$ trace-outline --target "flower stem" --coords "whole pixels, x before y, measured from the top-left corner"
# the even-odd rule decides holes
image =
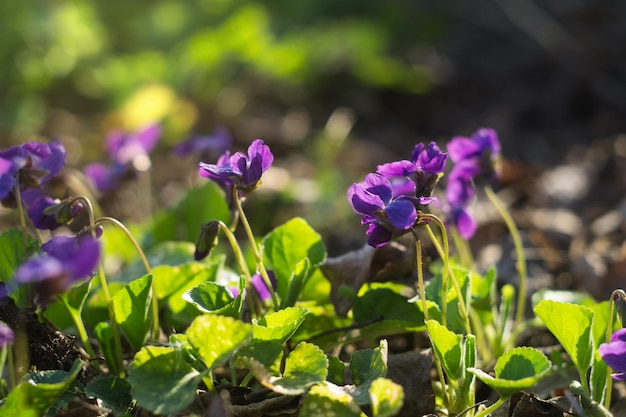
[[[114,218],[105,216],[97,219],[95,223],[99,224],[107,222],[112,224],[121,229],[131,242],[142,260],[146,273],[151,274],[151,269],[148,260],[140,246],[132,234],[122,222]],[[155,289],[155,282],[153,278],[151,286],[152,298],[153,327],[152,332],[153,339],[158,340],[160,336],[159,313],[158,301]]]
[[[611,295],[609,305],[609,312],[606,333],[605,340],[606,338],[606,343],[609,343],[612,335],[613,325],[615,314],[615,301],[617,298],[626,299],[626,293],[621,289],[616,289]],[[605,388],[605,392],[604,403],[605,408],[609,409],[611,400],[612,392],[612,381],[611,372],[607,372]]]
[[[493,404],[480,412],[473,417],[485,417],[487,416],[498,408],[503,404],[505,403],[506,399],[501,397]]]
[[[81,316],[80,313],[76,312],[68,303],[66,297],[61,297],[62,300],[66,307],[69,312],[73,322],[77,329],[80,338],[87,353],[91,359],[96,358],[96,355],[89,341],[88,335]],[[99,372],[100,368],[98,361],[93,361],[94,366]]]
[[[26,220],[24,212],[25,208],[21,196],[19,176],[19,170],[16,174],[14,190],[16,201],[17,208],[20,227],[22,234],[23,245],[25,257],[27,255],[28,249],[28,235],[27,231]]]
[[[107,306],[109,317],[111,321],[111,327],[113,334],[115,355],[118,362],[117,367],[120,371],[120,377],[124,377],[123,356],[119,329],[112,301],[107,282],[102,260],[102,258],[98,265],[98,274]],[[84,197],[76,197],[84,202],[88,213],[91,231],[91,232],[95,239],[96,224],[92,205],[90,200]]]
[[[232,249],[241,274],[243,274],[248,288],[251,284],[252,277],[247,265],[240,246],[233,232],[226,224],[221,221],[217,221],[217,223],[228,239]],[[261,315],[260,309],[256,297],[256,293],[252,292],[254,294],[250,294],[250,298],[249,303],[251,310],[255,312],[257,316]],[[239,311],[241,319],[244,310]]]
[[[416,257],[416,264],[418,280],[418,288],[419,296],[421,301],[424,317],[424,321],[429,320],[429,316],[426,297],[425,292],[425,288],[423,272],[422,250],[420,240],[415,229],[411,228],[411,231],[415,239]]]
[[[233,198],[242,224],[246,232],[255,257],[257,268],[263,280],[271,295],[272,300],[275,311],[278,311],[279,307],[278,299],[264,264],[263,255],[260,248],[257,244],[253,233],[244,211],[243,210],[239,196],[238,190],[235,188],[233,191]]]
[[[430,226],[426,223],[425,227],[433,243],[443,260],[444,265],[442,275],[445,277],[449,276],[452,282],[457,295],[457,299],[459,308],[459,312],[464,323],[466,334],[472,334],[468,311],[468,307],[466,305],[464,295],[457,280],[449,260],[449,244],[445,226],[441,220],[437,216],[430,214],[423,214],[424,218],[430,219],[437,223],[441,231],[443,243],[443,249]],[[446,287],[445,292],[447,289],[447,284]]]
[[[518,229],[510,213],[504,204],[496,194],[489,184],[485,189],[486,194],[503,219],[513,240],[517,256],[516,267],[520,276],[519,284],[517,309],[513,329],[519,329],[524,319],[526,296],[527,275],[525,254],[521,237]]]

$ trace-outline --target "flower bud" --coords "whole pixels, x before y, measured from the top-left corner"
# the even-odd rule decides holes
[[[219,221],[211,221],[210,222],[203,224],[201,230],[200,235],[196,243],[196,249],[194,253],[194,258],[196,261],[200,261],[208,256],[210,252],[217,243],[217,238],[219,230]]]

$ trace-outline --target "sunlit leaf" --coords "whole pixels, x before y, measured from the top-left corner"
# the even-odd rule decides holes
[[[506,398],[516,393],[530,388],[540,381],[544,377],[549,373],[551,365],[550,362],[545,355],[536,349],[529,347],[517,347],[504,353],[497,361],[495,367],[495,378],[479,369],[473,368],[468,368],[468,371],[476,375],[477,378],[493,389],[499,394],[501,398]]]
[[[385,378],[376,378],[371,384],[369,392],[371,406],[374,417],[390,417],[395,415],[399,412],[403,405],[404,393],[402,386],[395,383],[389,379]]]
[[[559,341],[570,357],[580,374],[581,373],[586,373],[593,360],[593,354],[594,348],[592,334],[592,330],[593,312],[589,308],[573,304],[558,302],[550,300],[543,300],[534,309],[535,313]]]
[[[461,379],[464,375],[464,341],[463,336],[455,333],[449,330],[435,320],[426,320],[426,326],[433,348],[443,367],[447,376],[453,379]]]
[[[227,361],[231,356],[235,350],[250,340],[252,336],[252,326],[230,317],[206,314],[195,318],[186,332],[189,342],[198,352],[207,367],[211,369]]]
[[[290,307],[265,315],[260,319],[253,322],[254,339],[265,340],[276,340],[282,343],[289,339],[303,322],[309,310],[301,307]]]

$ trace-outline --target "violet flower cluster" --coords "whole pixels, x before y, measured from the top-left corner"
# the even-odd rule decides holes
[[[500,152],[500,146],[496,132],[489,128],[480,128],[470,138],[464,137],[454,137],[447,145],[448,154],[454,165],[448,177],[446,197],[450,207],[450,215],[460,234],[463,238],[468,239],[472,237],[476,230],[476,224],[468,212],[467,208],[475,195],[474,186],[481,182],[490,182],[497,177],[497,165]]]
[[[82,208],[80,203],[66,201],[60,202],[46,195],[42,187],[59,173],[65,165],[66,153],[65,149],[61,143],[56,140],[48,144],[36,142],[31,142],[0,151],[0,200],[6,207],[16,207],[15,185],[18,181],[22,201],[34,226],[39,229],[46,230],[54,230],[62,225],[67,224],[79,214]]]
[[[249,145],[247,154],[240,152],[236,152],[231,156],[229,151],[227,151],[219,157],[216,164],[210,164],[202,162],[199,163],[199,175],[213,181],[224,190],[229,207],[232,209],[233,190],[237,190],[239,198],[244,197],[255,190],[260,187],[262,174],[269,169],[273,162],[274,158],[270,148],[260,139],[256,139]]]
[[[15,189],[16,181],[19,181],[20,192],[30,189],[35,189],[39,188],[59,173],[65,164],[66,152],[61,143],[56,140],[47,144],[36,142],[30,142],[0,151],[0,200],[4,206],[15,207],[16,202]]]
[[[131,134],[118,130],[111,132],[106,139],[105,146],[111,160],[111,164],[107,165],[102,163],[92,163],[85,166],[84,171],[85,176],[92,182],[98,191],[103,192],[113,191],[121,182],[126,175],[131,172],[131,168],[136,171],[146,171],[150,169],[151,165],[149,155],[158,143],[162,133],[161,127],[157,124],[151,124]]]
[[[427,147],[420,143],[415,147],[410,161],[405,160],[379,165],[376,173],[369,173],[362,182],[354,184],[348,189],[347,196],[355,212],[362,216],[361,223],[367,227],[368,244],[376,248],[384,246],[391,240],[408,232],[415,226],[418,219],[418,213],[435,199],[432,195],[434,187],[445,168],[447,154],[442,152],[435,143],[431,142]]]

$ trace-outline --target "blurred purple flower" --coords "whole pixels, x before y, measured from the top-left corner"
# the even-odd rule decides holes
[[[55,237],[42,245],[42,250],[46,253],[23,264],[15,271],[15,285],[32,285],[35,290],[38,303],[43,306],[47,305],[55,295],[65,292],[74,284],[86,278],[91,276],[99,260],[100,254],[100,243],[87,234],[79,238],[71,237]]]
[[[15,202],[14,191],[16,175],[19,174],[20,191],[39,187],[58,174],[65,164],[66,151],[61,143],[56,140],[47,144],[36,142],[30,142],[0,151],[0,199],[6,206],[12,206]]]
[[[232,155],[227,151],[219,158],[217,164],[209,164],[200,162],[199,167],[199,175],[205,178],[211,179],[227,192],[233,187],[239,190],[243,196],[253,191],[260,186],[261,178],[262,174],[272,165],[274,159],[270,149],[261,139],[255,139],[249,147],[247,156],[240,151]]]
[[[261,275],[257,273],[252,276],[251,281],[251,285],[262,301],[267,300],[271,298],[271,293],[264,281]],[[271,283],[274,290],[276,289],[277,281],[275,275],[272,271],[268,271],[268,275]],[[229,290],[235,299],[239,293],[238,286],[229,286]]]
[[[107,136],[105,144],[106,149],[112,162],[110,166],[102,163],[92,163],[85,166],[84,171],[85,176],[90,179],[97,189],[101,192],[106,192],[115,189],[121,182],[124,177],[129,171],[131,166],[136,171],[148,171],[151,167],[151,161],[148,154],[154,149],[161,136],[162,132],[160,125],[156,124],[151,124],[132,134],[128,134],[122,131],[118,130],[112,132]]]
[[[347,196],[355,212],[363,216],[361,221],[362,225],[367,225],[368,244],[376,248],[383,246],[389,242],[394,236],[399,236],[407,233],[417,220],[417,212],[413,200],[409,197],[404,196],[394,199],[392,185],[388,179],[378,174],[371,173],[366,176],[364,181],[353,185],[348,189]]]
[[[34,200],[31,204],[28,204],[28,214],[34,225],[37,229],[48,230],[54,230],[61,226],[66,224],[78,216],[83,207],[81,203],[70,200],[65,200],[60,202],[46,196],[40,196]]]
[[[611,374],[612,378],[618,380],[626,380],[626,328],[623,328],[613,333],[610,340],[610,343],[604,343],[599,346],[599,352],[604,362],[606,362],[609,367],[618,372]]]
[[[2,322],[0,322],[0,348],[3,348],[14,343],[15,339],[15,335],[13,331],[6,323]]]
[[[423,143],[417,144],[412,153],[411,161],[403,160],[377,166],[377,173],[391,180],[392,185],[394,192],[394,197],[402,195],[409,195],[419,197],[430,197],[438,180],[445,168],[446,160],[448,155],[442,152],[435,142],[431,142],[425,147]]]
[[[189,138],[185,141],[175,146],[173,151],[179,156],[186,156],[193,153],[200,152],[209,152],[212,154],[220,155],[230,148],[232,144],[232,139],[227,129],[223,127],[217,127],[212,135],[204,136],[196,135]]]
[[[446,197],[449,204],[452,220],[457,226],[459,233],[463,238],[468,239],[472,237],[476,230],[476,224],[467,211],[467,207],[475,195],[474,184],[480,181],[492,181],[497,175],[497,165],[500,152],[500,145],[495,130],[488,128],[480,128],[470,138],[462,137],[454,137],[447,145],[448,153],[454,165],[448,177],[448,184],[446,190]]]

